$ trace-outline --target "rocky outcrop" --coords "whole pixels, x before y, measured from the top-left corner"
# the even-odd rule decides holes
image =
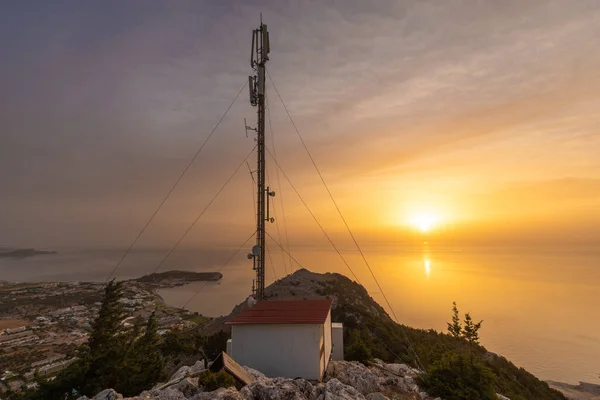
[[[136,397],[125,398],[111,389],[104,390],[96,395],[92,400],[206,400],[211,399],[226,400],[386,400],[398,398],[423,400],[431,398],[419,389],[414,380],[418,371],[404,364],[387,364],[377,359],[373,366],[368,367],[356,362],[331,361],[323,383],[312,383],[304,379],[270,378],[253,369],[245,367],[250,374],[255,377],[256,381],[238,391],[234,388],[223,388],[210,392],[204,392],[196,375],[205,368],[204,363],[199,361],[194,365],[180,368],[166,383],[157,385],[154,389],[143,392]],[[79,400],[91,400],[82,396]]]
[[[378,394],[386,396],[397,394],[411,394],[421,399],[429,399],[430,397],[416,384],[415,379],[419,371],[405,364],[386,364],[380,360],[376,360],[371,367],[366,367],[360,363],[343,361],[331,362],[327,371],[326,379],[336,379],[345,384],[353,387],[362,394],[366,396],[373,394],[375,395],[370,397],[378,398]]]

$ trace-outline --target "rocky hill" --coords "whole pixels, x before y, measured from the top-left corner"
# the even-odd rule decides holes
[[[395,323],[387,313],[368,293],[364,287],[341,274],[333,273],[320,274],[301,269],[275,282],[265,289],[266,297],[270,299],[306,299],[328,297],[333,299],[332,320],[344,323],[344,341],[347,346],[350,342],[349,331],[358,329],[375,357],[390,363],[403,363],[415,365],[415,352],[425,368],[441,358],[448,350],[457,350],[461,343],[447,335],[433,330],[417,329]],[[517,367],[502,356],[489,352],[483,347],[479,347],[475,350],[480,354],[486,366],[490,368],[496,377],[496,391],[514,400],[527,400],[531,399],[542,400],[562,400],[566,399],[562,393],[553,389],[522,368]],[[228,331],[228,326],[224,324],[227,319],[237,314],[247,307],[247,301],[237,305],[229,316],[215,319],[204,328],[211,334],[221,330]]]

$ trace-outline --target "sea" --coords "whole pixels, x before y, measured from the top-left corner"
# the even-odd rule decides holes
[[[401,323],[414,327],[444,331],[451,316],[452,301],[456,302],[461,313],[469,312],[475,320],[483,320],[480,336],[482,344],[490,351],[500,354],[544,380],[552,380],[575,384],[581,381],[600,384],[600,248],[458,247],[442,247],[424,243],[410,246],[387,245],[364,247],[363,252],[381,286],[380,290],[359,253],[350,249],[341,250],[356,278],[333,250],[319,247],[291,247],[289,256],[271,249],[266,272],[267,284],[303,267],[315,272],[337,272],[359,280],[377,302],[389,310],[383,297],[384,293]],[[227,315],[235,305],[245,300],[251,290],[254,272],[245,252],[231,257],[236,249],[225,247],[214,247],[210,249],[185,249],[176,251],[158,270],[221,271],[224,276],[220,282],[199,282],[158,291],[168,304],[189,309],[208,316]],[[19,259],[0,258],[0,280],[15,281],[105,281],[124,252],[117,249],[59,249],[59,253]],[[168,250],[159,249],[133,250],[114,274],[118,279],[135,278],[154,271]]]

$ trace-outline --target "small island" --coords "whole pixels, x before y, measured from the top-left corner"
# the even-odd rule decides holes
[[[135,281],[142,283],[156,285],[160,287],[168,287],[181,286],[187,283],[198,281],[208,281],[215,282],[220,280],[224,276],[218,272],[200,272],[186,271],[173,270],[159,273],[154,273],[135,279]]]
[[[56,251],[49,251],[39,250],[31,248],[26,248],[22,249],[18,249],[5,251],[0,251],[0,258],[25,258],[34,256],[39,255],[47,255],[56,254]]]

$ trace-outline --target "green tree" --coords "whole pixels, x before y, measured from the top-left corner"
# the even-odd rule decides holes
[[[479,344],[479,337],[478,332],[481,327],[483,320],[476,323],[471,319],[470,313],[466,313],[465,316],[463,333],[462,336],[468,343],[469,355],[472,356],[472,349],[474,346]]]
[[[164,357],[174,357],[181,354],[190,355],[197,353],[203,339],[197,331],[183,331],[180,329],[173,329],[164,334],[161,346],[161,351]]]
[[[147,380],[151,383],[157,382],[162,372],[162,368],[164,361],[160,349],[160,337],[158,333],[158,323],[154,313],[152,313],[148,320],[144,334],[136,347],[138,353],[144,354],[144,362],[146,365]]]
[[[353,330],[351,333],[351,339],[350,344],[347,348],[345,352],[345,358],[350,361],[358,361],[366,365],[373,357],[371,352],[369,348],[365,343],[361,337],[359,330]]]
[[[152,313],[148,319],[143,335],[140,336],[139,331],[134,328],[130,342],[131,343],[121,365],[115,373],[119,378],[114,388],[119,392],[127,396],[134,395],[144,390],[149,388],[161,378],[164,366],[164,360],[160,350],[160,337],[158,334],[158,324],[154,313]]]
[[[90,357],[90,362],[85,384],[81,391],[87,395],[92,395],[106,388],[114,388],[118,381],[123,360],[127,353],[127,346],[129,342],[127,338],[127,332],[123,330],[121,323],[126,315],[123,304],[119,301],[122,297],[122,282],[109,282],[105,290],[105,295],[97,318],[92,325],[92,332],[89,339]]]
[[[448,322],[447,324],[448,328],[447,328],[450,335],[457,339],[461,337],[462,331],[463,329],[460,321],[459,310],[458,310],[456,302],[453,302],[452,313],[453,311],[452,319],[452,323]]]

